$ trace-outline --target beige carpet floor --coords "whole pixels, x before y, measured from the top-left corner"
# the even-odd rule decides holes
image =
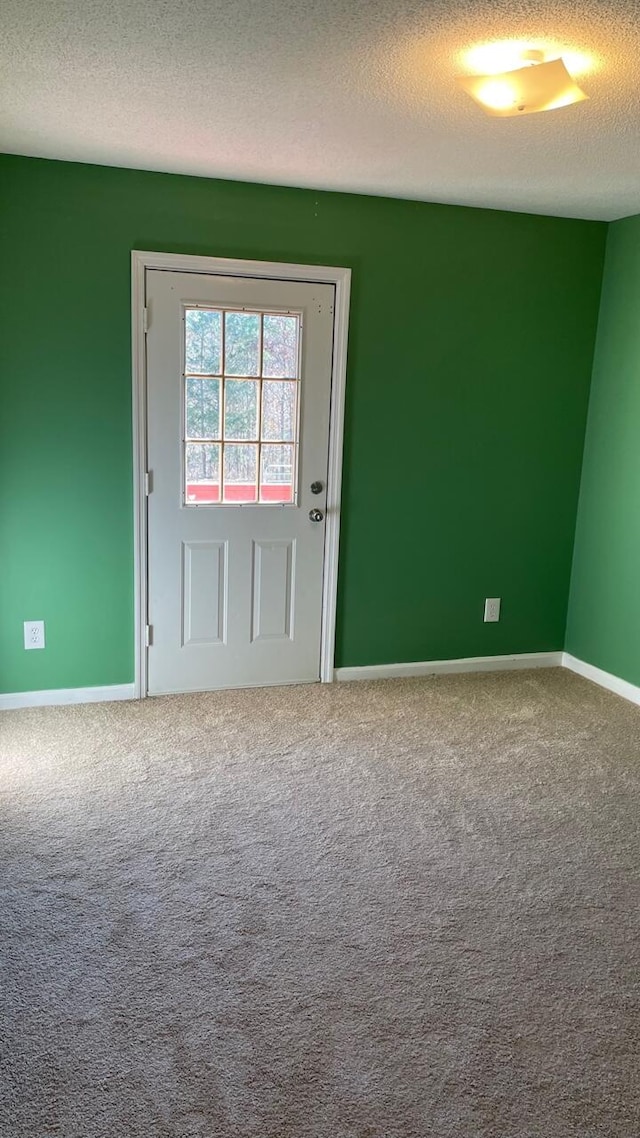
[[[272,689],[10,713],[1,719],[1,1138],[498,1138],[637,1138],[640,1133],[639,1013],[640,710],[567,673],[557,670],[360,684]]]

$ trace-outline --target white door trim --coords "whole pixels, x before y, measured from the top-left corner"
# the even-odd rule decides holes
[[[134,250],[132,254],[132,328],[134,527],[135,698],[144,698],[147,694],[147,662],[146,639],[147,615],[147,512],[145,475],[147,467],[146,408],[146,350],[144,320],[146,301],[146,271],[159,269],[178,272],[315,282],[333,284],[336,290],[335,305],[325,535],[320,677],[322,682],[332,682],[334,678],[334,663],[345,392],[351,270],[347,268],[232,259]]]

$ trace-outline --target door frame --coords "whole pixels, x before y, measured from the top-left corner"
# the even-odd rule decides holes
[[[147,499],[148,494],[147,463],[146,272],[155,269],[202,274],[260,278],[331,284],[335,286],[335,295],[324,555],[320,666],[320,681],[326,683],[334,680],[334,665],[345,395],[351,268],[296,264],[133,250],[131,256],[132,338],[132,379],[134,526],[134,558],[135,698],[146,698],[148,693],[147,664],[148,592]]]

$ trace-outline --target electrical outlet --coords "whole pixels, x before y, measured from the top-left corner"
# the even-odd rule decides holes
[[[499,622],[500,616],[501,598],[488,598],[485,600],[484,617],[484,622],[489,623]]]
[[[24,621],[24,646],[26,650],[37,649],[45,649],[45,624],[43,620],[37,621]]]

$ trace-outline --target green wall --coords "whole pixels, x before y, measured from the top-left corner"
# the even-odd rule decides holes
[[[606,229],[605,224],[358,196],[287,189],[4,156],[0,157],[2,368],[2,591],[0,599],[0,689],[10,691],[120,683],[132,680],[132,534],[129,257],[133,248],[352,266],[353,286],[347,401],[344,501],[339,588],[338,665],[354,665],[555,649],[563,647],[574,528]],[[23,651],[22,621],[45,618],[48,641],[44,652]],[[504,615],[497,625],[482,624],[483,599],[501,595]]]
[[[567,651],[579,658],[640,686],[640,216],[613,223],[609,231],[579,508],[567,635]]]

